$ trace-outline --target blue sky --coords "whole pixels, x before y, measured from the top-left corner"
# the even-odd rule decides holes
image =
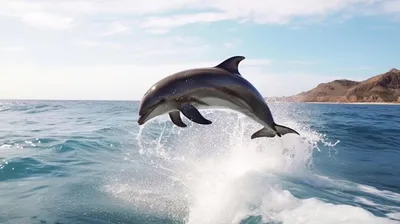
[[[360,80],[400,67],[400,15],[400,0],[248,0],[244,1],[232,0],[141,0],[137,1],[61,0],[0,0],[0,84],[0,98],[13,99],[76,99],[139,100],[149,87],[160,79],[177,71],[195,67],[212,66],[233,55],[242,55],[247,58],[240,65],[240,72],[266,96],[291,95],[314,87],[319,83],[341,78]]]

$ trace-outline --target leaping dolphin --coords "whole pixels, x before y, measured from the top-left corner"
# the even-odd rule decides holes
[[[238,70],[238,64],[246,58],[242,56],[234,56],[227,59],[215,67],[199,68],[185,70],[166,77],[155,84],[145,94],[140,102],[138,124],[141,125],[153,118],[168,113],[171,120],[175,125],[183,128],[188,126],[182,121],[180,113],[192,121],[199,124],[208,125],[213,123],[202,116],[198,109],[207,108],[225,108],[234,110],[247,116],[263,126],[262,129],[252,134],[251,138],[280,136],[290,133],[300,134],[291,128],[276,124],[269,108],[265,100],[255,87],[242,76]]]

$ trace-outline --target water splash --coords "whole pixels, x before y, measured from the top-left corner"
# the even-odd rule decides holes
[[[324,202],[316,198],[302,199],[296,197],[283,186],[282,177],[304,178],[321,180],[311,172],[312,155],[320,143],[333,148],[338,142],[333,144],[326,140],[325,136],[289,119],[280,123],[299,131],[302,136],[286,135],[281,138],[263,138],[251,140],[250,135],[261,128],[246,117],[234,112],[224,111],[203,111],[204,115],[213,121],[212,125],[205,126],[193,124],[187,121],[189,127],[184,129],[173,126],[165,115],[140,128],[136,139],[140,148],[137,154],[131,154],[131,161],[146,167],[137,168],[135,176],[129,174],[113,179],[112,183],[105,186],[105,190],[114,196],[130,203],[136,209],[182,222],[193,224],[204,223],[239,223],[250,217],[260,217],[254,222],[282,223],[395,223],[390,220],[376,217],[371,213],[363,209],[349,205],[336,205]],[[139,171],[143,175],[136,175]]]

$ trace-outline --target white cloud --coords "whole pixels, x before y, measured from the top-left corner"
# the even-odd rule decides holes
[[[74,19],[71,17],[63,15],[57,12],[53,12],[52,10],[46,10],[44,6],[46,1],[35,2],[31,1],[9,0],[2,0],[0,3],[0,15],[13,17],[18,18],[23,22],[29,25],[41,28],[60,29],[65,29],[71,27],[73,23]]]
[[[385,12],[395,13],[400,12],[400,1],[396,0],[391,0],[383,2],[382,7]]]
[[[245,1],[219,0],[207,0],[202,4],[207,5],[207,9],[214,11],[212,12],[205,12],[154,17],[150,17],[145,19],[141,22],[141,26],[150,29],[167,29],[197,23],[206,23],[227,20],[236,20],[240,22],[270,23],[275,24],[281,24],[288,23],[298,18],[322,18],[330,14],[333,14],[350,8],[353,12],[359,10],[361,13],[363,9],[368,8],[374,3],[382,1],[378,0],[326,0],[322,1],[318,0],[300,0],[296,1],[288,0],[249,0]]]
[[[28,13],[21,16],[21,20],[27,24],[42,28],[59,29],[64,29],[68,28],[72,26],[73,19],[69,17],[65,17],[56,15],[48,14],[50,13],[36,12],[31,12],[33,13]]]
[[[80,40],[74,41],[75,46],[76,45],[87,47],[106,47],[123,49],[134,52],[141,55],[151,55],[158,54],[154,52],[165,52],[165,54],[171,54],[167,52],[173,52],[188,51],[195,48],[199,49],[203,48],[204,49],[209,46],[203,44],[202,40],[198,37],[193,36],[171,35],[164,37],[152,37],[136,39],[140,41],[132,41],[129,45],[124,42],[119,42],[115,40],[97,40],[98,38]],[[120,28],[120,32],[123,32],[128,29],[124,29]],[[108,29],[107,34],[112,35]],[[119,25],[115,25],[116,27],[120,27]],[[111,33],[116,34],[116,31]]]
[[[230,15],[222,13],[199,13],[195,14],[190,14],[176,15],[164,17],[151,17],[144,20],[140,25],[142,27],[155,29],[153,28],[162,29],[171,28],[194,23],[201,23],[214,22],[223,20],[227,20],[233,18]]]
[[[168,37],[154,38],[147,38],[142,40],[129,48],[142,58],[147,57],[152,58],[150,57],[156,55],[160,56],[175,55],[183,55],[198,54],[203,53],[211,48],[208,44],[204,44],[200,38],[191,36],[166,36]]]
[[[13,53],[20,52],[25,50],[25,47],[21,46],[13,46],[1,47],[0,45],[0,52],[8,52]]]
[[[105,0],[107,1],[97,0],[34,0],[0,0],[0,14],[16,14],[34,12],[49,12],[73,15],[77,16],[80,15],[114,14],[143,15],[151,13],[158,13],[178,9],[185,7],[189,7],[194,3],[198,3],[198,0],[171,0],[167,1],[159,0],[123,0],[113,1]]]
[[[103,41],[85,40],[76,40],[78,41],[74,41],[73,44],[74,45],[85,47],[94,48],[98,48],[98,47],[110,49],[120,49],[122,48],[121,44],[117,42],[107,41]]]
[[[165,33],[170,28],[196,23],[206,23],[227,20],[236,20],[240,22],[271,23],[281,24],[290,22],[298,18],[308,18],[316,17],[323,18],[328,15],[340,12],[360,13],[367,9],[381,11],[391,13],[400,11],[400,3],[396,0],[295,0],[249,0],[245,1],[239,0],[171,0],[167,1],[163,0],[140,0],[134,1],[128,0],[108,1],[86,0],[43,0],[39,1],[17,0],[2,0],[0,3],[0,14],[20,17],[25,22],[32,25],[38,25],[57,29],[70,27],[73,19],[80,20],[84,20],[85,16],[93,16],[102,14],[111,15],[125,15],[135,19],[141,17],[139,25],[147,29],[152,33]],[[115,23],[109,31],[111,33],[124,31],[128,28],[121,24]],[[187,14],[181,14],[171,13],[177,10],[182,11],[186,9],[194,9],[202,12]],[[169,12],[169,16],[155,16],[158,14],[164,14]]]
[[[130,28],[127,26],[119,22],[114,22],[110,24],[109,24],[107,28],[102,34],[106,36],[111,35],[127,32]]]
[[[190,7],[192,5],[201,2],[198,0],[171,0],[167,1],[159,0],[125,0],[111,1],[87,0],[46,0],[42,2],[44,8],[61,10],[67,12],[91,15],[96,14],[111,14],[115,13],[119,14],[142,15],[163,12],[178,9]]]
[[[146,32],[152,34],[157,34],[155,35],[161,34],[165,34],[169,32],[169,30],[167,29],[153,28],[151,29],[146,29]]]

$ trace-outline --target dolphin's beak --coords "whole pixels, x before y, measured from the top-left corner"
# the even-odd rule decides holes
[[[143,115],[139,117],[138,121],[137,121],[139,125],[143,125],[145,123],[145,119],[146,117],[147,116]]]
[[[141,114],[142,115],[139,115],[138,121],[137,121],[139,125],[143,125],[147,120],[147,119],[151,113],[154,109],[147,111],[146,112]]]
[[[139,112],[139,116],[138,121],[137,121],[139,125],[143,125],[148,119],[150,114],[153,112],[156,107],[153,107],[149,109],[144,110],[146,109],[140,109]]]

